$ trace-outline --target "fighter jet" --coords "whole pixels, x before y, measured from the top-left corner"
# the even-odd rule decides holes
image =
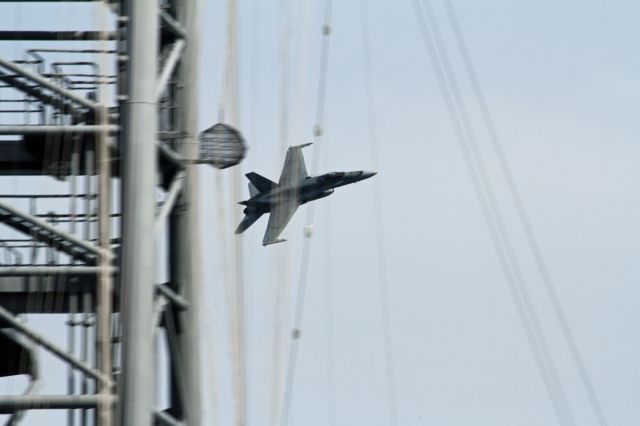
[[[288,148],[283,169],[278,184],[254,172],[248,173],[250,199],[238,203],[247,207],[243,210],[245,216],[234,233],[241,234],[247,229],[265,213],[270,213],[267,228],[262,242],[263,246],[286,241],[278,238],[294,214],[299,205],[331,195],[335,188],[360,181],[374,176],[376,172],[359,171],[345,172],[332,172],[317,176],[308,176],[301,149],[312,144],[309,143]]]

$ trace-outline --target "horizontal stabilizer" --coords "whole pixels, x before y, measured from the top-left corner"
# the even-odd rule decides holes
[[[255,187],[260,193],[268,192],[278,185],[274,182],[254,172],[246,173],[246,176],[249,180]]]
[[[245,216],[239,225],[235,232],[235,234],[241,234],[247,229],[261,217],[263,213],[259,213],[255,212],[257,213],[252,213],[245,215]]]
[[[309,146],[313,144],[312,142],[311,142],[303,144],[294,146],[290,146],[289,149],[294,149],[303,148]]]
[[[285,239],[276,239],[271,241],[263,242],[263,246],[265,246],[278,243],[284,242],[287,240]]]

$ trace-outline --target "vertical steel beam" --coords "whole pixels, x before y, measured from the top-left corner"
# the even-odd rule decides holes
[[[181,360],[184,383],[184,404],[182,411],[185,422],[191,426],[198,426],[202,424],[201,411],[201,342],[200,338],[202,287],[199,204],[199,192],[198,172],[195,165],[186,165],[183,189],[177,207],[173,211],[170,224],[171,281],[179,292],[190,304],[190,308],[178,314],[181,326],[179,333],[179,344],[183,355]],[[185,135],[180,151],[184,158],[198,158],[198,110],[199,92],[198,88],[199,74],[201,0],[178,2],[177,19],[189,34],[178,72],[181,88],[178,101],[180,112],[179,120]]]
[[[121,304],[123,318],[123,340],[122,373],[119,391],[119,418],[121,426],[136,425],[151,425],[155,387],[154,382],[153,338],[154,334],[153,315],[154,241],[153,237],[156,149],[155,140],[157,129],[157,105],[156,96],[158,21],[158,0],[133,0],[128,2],[128,14],[129,18],[127,48],[130,62],[127,83],[128,100],[126,104],[123,158],[122,233]]]
[[[111,345],[112,287],[113,289],[112,275],[108,270],[112,263],[111,246],[111,220],[110,216],[111,204],[111,158],[107,131],[101,131],[96,134],[97,150],[98,192],[98,244],[104,254],[108,252],[109,256],[101,255],[99,259],[99,270],[97,282],[96,326],[96,349],[98,369],[104,377],[111,377],[112,370]],[[97,410],[97,426],[112,426],[112,387],[101,384],[98,389],[99,399]],[[100,26],[101,33],[99,50],[104,53],[99,54],[99,74],[107,75],[107,58],[106,54],[107,46],[107,30],[108,5],[105,0],[99,4]],[[101,77],[98,87],[98,100],[100,104],[99,110],[95,111],[97,124],[103,126],[108,122],[106,107],[108,103],[105,79]]]

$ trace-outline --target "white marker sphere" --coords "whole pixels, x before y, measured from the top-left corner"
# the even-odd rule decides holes
[[[313,236],[314,229],[314,225],[306,225],[304,228],[304,233],[305,237],[309,238]]]

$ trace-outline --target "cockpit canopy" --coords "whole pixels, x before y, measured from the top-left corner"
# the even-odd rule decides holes
[[[322,180],[325,181],[330,180],[334,180],[342,178],[345,176],[345,172],[331,172],[322,176]]]

